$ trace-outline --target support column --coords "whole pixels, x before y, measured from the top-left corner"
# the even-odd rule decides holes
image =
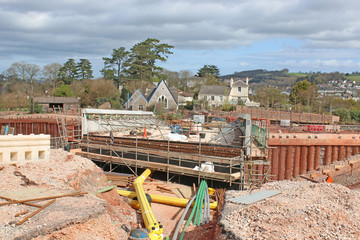
[[[307,170],[308,172],[314,170],[314,157],[315,147],[313,146],[309,146],[308,150],[307,161]]]
[[[272,179],[277,180],[278,176],[278,155],[279,149],[278,151],[278,146],[276,146],[276,147],[272,149],[271,167],[271,175],[273,175]]]
[[[352,149],[352,155],[354,155],[358,154],[358,146],[353,146]]]
[[[331,162],[335,162],[338,161],[338,146],[332,146],[332,157]]]
[[[339,146],[338,159],[338,161],[343,161],[345,158],[345,147],[343,146]]]
[[[307,157],[308,147],[306,146],[301,146],[300,163],[300,175],[301,175],[306,173],[306,169]]]
[[[287,179],[287,180],[292,178],[292,167],[293,151],[293,146],[288,146],[287,149],[286,154],[285,171],[285,179]]]
[[[331,163],[332,149],[332,147],[330,146],[326,146],[325,148],[325,152],[324,156],[323,165],[327,165]]]
[[[294,160],[293,169],[293,177],[295,177],[299,175],[300,171],[300,146],[295,146]]]
[[[284,180],[285,174],[285,164],[286,160],[285,162],[286,156],[286,148],[285,146],[281,146],[280,149],[280,156],[278,168],[279,169],[278,172],[278,180]]]
[[[352,152],[351,146],[346,146],[346,156],[345,154],[346,158],[346,159],[350,157],[352,153],[351,150]]]
[[[320,166],[320,152],[321,148],[320,146],[316,146],[315,149],[315,155],[314,166],[314,170],[319,170]]]

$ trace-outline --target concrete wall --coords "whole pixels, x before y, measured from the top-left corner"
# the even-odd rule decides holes
[[[45,161],[49,161],[50,153],[50,135],[46,135],[42,134],[38,135],[30,134],[32,135],[0,135],[0,164],[15,164],[22,165],[28,163]]]

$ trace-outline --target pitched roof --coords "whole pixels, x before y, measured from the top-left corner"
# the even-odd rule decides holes
[[[165,85],[172,96],[174,100],[176,103],[177,104],[178,104],[177,97],[177,95],[175,99],[174,93],[170,90],[170,89],[166,83],[166,81],[165,80],[161,80],[157,86],[157,87],[152,90],[147,96],[146,96],[149,103],[151,99],[154,94],[157,90],[159,86],[160,86],[163,81]]]
[[[227,95],[226,92],[226,91],[230,90],[229,87],[225,86],[217,86],[205,85],[200,88],[199,94],[203,94],[210,95],[210,94],[217,95]]]
[[[233,87],[240,87],[238,86],[243,87],[247,87],[248,85],[241,80],[239,80],[233,83]]]
[[[130,107],[131,106],[140,98],[145,98],[143,99],[148,102],[146,98],[147,97],[144,97],[144,96],[140,90],[141,89],[137,89],[134,93],[128,100],[128,101],[124,103],[124,106]]]
[[[38,104],[56,103],[79,103],[78,99],[74,97],[34,97],[33,101],[36,102],[40,103]]]

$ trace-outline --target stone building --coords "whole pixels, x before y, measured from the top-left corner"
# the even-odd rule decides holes
[[[42,105],[42,110],[45,112],[53,111],[54,108],[61,108],[62,111],[77,110],[78,110],[80,106],[79,101],[77,98],[73,97],[34,97],[33,100],[34,103],[38,103],[41,107]]]
[[[168,110],[168,111],[177,110],[178,106],[177,96],[177,92],[169,88],[164,80],[161,80],[155,88],[148,90],[146,94],[143,94],[138,88],[134,93],[124,105],[124,108],[129,110],[144,111],[151,109],[149,108]]]

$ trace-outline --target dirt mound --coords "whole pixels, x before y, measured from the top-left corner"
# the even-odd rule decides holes
[[[51,150],[49,162],[31,163],[17,167],[10,165],[2,165],[0,171],[3,181],[0,181],[0,196],[18,200],[55,196],[77,192],[89,192],[83,196],[59,198],[53,203],[21,225],[14,225],[20,220],[37,209],[36,208],[20,204],[15,204],[0,206],[0,239],[30,239],[36,237],[40,240],[51,239],[126,239],[128,235],[124,230],[123,225],[130,229],[136,225],[136,213],[128,204],[126,199],[118,195],[115,190],[105,193],[97,194],[97,191],[109,186],[103,171],[89,160],[61,150]],[[26,210],[30,213],[15,218],[16,214]],[[44,205],[50,201],[35,202],[39,205]],[[6,203],[6,200],[0,199],[0,203]]]
[[[318,184],[304,181],[300,182],[292,181],[283,181],[265,184],[259,191],[264,190],[277,190],[282,192],[281,194],[249,205],[242,205],[229,202],[228,199],[238,196],[250,194],[248,192],[228,191],[226,194],[226,202],[221,220],[221,224],[226,232],[230,235],[232,239],[360,239],[360,192],[351,190],[343,185],[322,183]]]

